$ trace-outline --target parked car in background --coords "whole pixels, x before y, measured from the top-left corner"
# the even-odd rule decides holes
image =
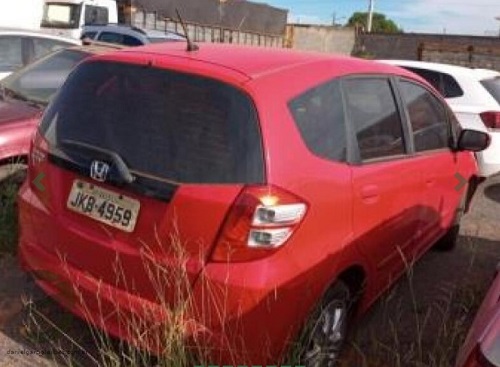
[[[476,154],[480,175],[486,177],[500,173],[500,72],[492,70],[470,68],[445,64],[414,61],[392,60],[383,60],[382,62],[403,67],[421,76],[436,88],[446,99],[462,127],[488,132],[492,139],[490,147],[486,150]]]
[[[500,262],[497,267],[497,275],[479,310],[468,334],[465,342],[459,352],[456,364],[456,367],[500,367]]]
[[[76,45],[81,45],[81,41],[78,40],[65,38],[27,30],[5,29],[0,28],[0,80],[7,76],[14,71],[49,53],[59,49]]]
[[[87,39],[129,46],[138,46],[153,43],[176,41],[185,41],[185,37],[177,33],[168,31],[167,32],[163,32],[155,30],[145,30],[127,25],[123,24],[112,24],[108,25],[90,25],[83,28],[81,40]]]
[[[193,349],[203,348],[211,364],[273,365],[282,360],[292,341],[305,334],[302,358],[306,366],[329,366],[337,359],[351,315],[363,313],[404,271],[406,262],[412,263],[434,245],[450,250],[455,244],[459,223],[473,185],[456,190],[458,172],[468,183],[474,180],[478,170],[472,152],[486,148],[489,134],[465,129],[458,135],[456,122],[445,101],[423,79],[403,69],[364,60],[273,49],[204,44],[192,53],[183,41],[123,50],[87,59],[76,68],[47,109],[33,141],[27,179],[19,191],[20,257],[23,267],[34,274],[38,285],[73,313],[127,341],[161,354],[165,335],[177,331]],[[33,182],[42,178],[43,191]]]
[[[59,50],[40,59],[0,81],[0,179],[4,179],[9,175],[15,173],[18,169],[22,169],[27,160],[30,141],[44,109],[74,67],[86,57],[118,49],[114,46],[95,46],[80,46]]]

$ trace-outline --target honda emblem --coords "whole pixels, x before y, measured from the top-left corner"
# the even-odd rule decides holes
[[[90,171],[90,177],[95,180],[100,182],[104,182],[105,181],[110,167],[107,163],[100,161],[95,160],[91,162]]]

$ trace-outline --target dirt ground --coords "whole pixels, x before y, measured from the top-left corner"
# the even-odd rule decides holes
[[[351,334],[347,352],[348,366],[434,366],[451,367],[456,350],[460,344],[477,308],[489,285],[500,257],[500,176],[484,183],[475,199],[472,210],[463,221],[459,246],[453,251],[447,253],[432,251],[427,254],[375,306],[356,326]],[[20,354],[32,351],[43,353],[52,346],[43,342],[35,347],[33,343],[33,333],[28,333],[28,328],[35,329],[22,302],[30,299],[40,310],[51,317],[61,329],[70,331],[72,338],[85,347],[92,344],[86,326],[48,299],[19,269],[15,258],[4,256],[0,261],[0,366],[11,367],[56,366],[52,356]],[[83,365],[94,366],[100,363],[84,357],[79,359]],[[58,339],[58,334],[52,331],[54,339]],[[68,351],[71,346],[65,345],[63,349]]]

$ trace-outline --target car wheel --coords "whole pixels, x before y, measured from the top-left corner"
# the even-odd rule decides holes
[[[304,335],[304,342],[305,350],[302,356],[302,362],[308,367],[334,367],[338,360],[340,352],[346,338],[347,326],[353,303],[350,290],[345,283],[338,281],[326,294],[323,301],[313,313],[307,325]]]
[[[436,250],[443,251],[450,251],[454,249],[458,241],[459,234],[460,228],[460,223],[462,218],[465,213],[467,195],[465,193],[461,200],[459,205],[456,210],[455,215],[452,226],[450,228],[440,240],[436,244],[434,247]],[[467,190],[464,191],[467,192]]]

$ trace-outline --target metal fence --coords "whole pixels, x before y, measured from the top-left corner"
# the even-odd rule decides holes
[[[285,37],[281,36],[254,32],[244,31],[221,26],[211,25],[205,25],[193,22],[184,22],[188,33],[191,39],[196,42],[227,43],[269,47],[285,47]],[[150,12],[137,10],[133,15],[131,20],[133,25],[145,29],[152,29],[166,32],[169,31],[183,34],[183,29],[181,23],[177,20],[159,17],[158,12]]]

